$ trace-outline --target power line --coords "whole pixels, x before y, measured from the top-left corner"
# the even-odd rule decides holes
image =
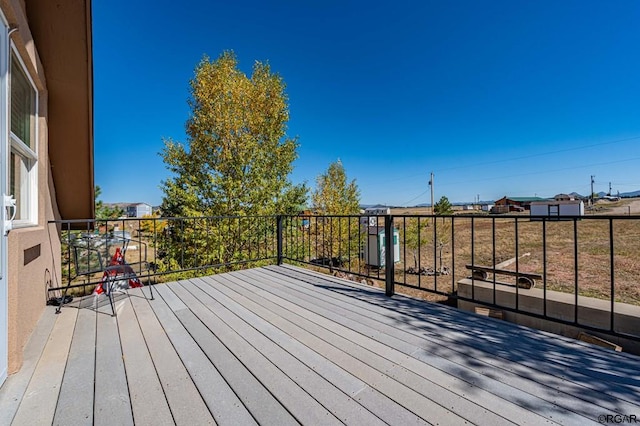
[[[429,189],[428,189],[425,191],[413,198],[412,199],[400,204],[400,205],[405,206],[409,205],[412,202],[416,200],[426,194],[431,190]]]
[[[502,163],[515,161],[550,155],[581,150],[624,142],[635,140],[639,140],[640,136],[635,136],[633,137],[619,139],[611,141],[585,145],[575,147],[543,152],[521,156],[494,160],[486,162],[470,164],[471,165],[463,165],[434,170],[434,172],[442,172],[463,169],[468,169],[472,167],[492,165]],[[388,179],[390,182],[422,176],[424,174],[422,173],[412,175]]]
[[[640,136],[636,136],[634,137],[626,138],[613,141],[599,143],[595,144],[585,145],[578,147],[568,148],[540,153],[527,155],[518,157],[514,157],[505,159],[495,160],[487,162],[482,162],[482,166],[527,159],[549,155],[580,150],[585,149],[607,145],[640,139]],[[439,172],[471,167],[469,166],[457,166],[438,170]]]
[[[484,178],[462,181],[441,183],[440,185],[446,186],[455,185],[459,185],[478,182],[496,180],[503,180],[508,178],[537,175],[550,173],[561,172],[569,170],[588,168],[598,166],[614,164],[632,161],[640,160],[640,157],[635,157],[622,160],[588,164],[572,167],[567,167],[558,169],[546,170],[542,170],[534,172],[520,174],[508,175],[500,175],[502,176]]]

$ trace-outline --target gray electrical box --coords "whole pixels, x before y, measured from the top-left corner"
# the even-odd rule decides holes
[[[365,241],[364,256],[367,264],[371,266],[381,267],[385,266],[386,260],[386,241],[385,230],[383,226],[368,226],[368,234]],[[399,232],[396,228],[393,231],[393,255],[394,263],[400,262]]]

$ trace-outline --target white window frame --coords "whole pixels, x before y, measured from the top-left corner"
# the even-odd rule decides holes
[[[34,92],[34,122],[32,139],[31,144],[33,148],[29,147],[17,136],[11,131],[11,92],[9,89],[9,118],[8,123],[10,138],[9,159],[12,153],[17,155],[28,162],[27,170],[15,170],[15,174],[20,173],[20,182],[23,187],[20,192],[24,194],[26,189],[25,199],[27,206],[21,206],[21,218],[13,221],[13,228],[34,226],[38,226],[38,144],[39,146],[38,126],[39,94],[37,88],[14,43],[12,41],[8,61],[9,75],[14,59],[18,60],[16,66],[19,66],[26,77]],[[8,174],[10,175],[13,164],[8,160]],[[8,79],[12,79],[11,74]]]

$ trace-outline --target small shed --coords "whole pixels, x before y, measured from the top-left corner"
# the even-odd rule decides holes
[[[484,204],[481,206],[481,210],[487,212],[491,211],[492,207],[493,209],[494,204]]]
[[[584,216],[584,202],[580,200],[550,200],[544,201],[532,202],[530,208],[530,215],[532,220],[541,219],[540,217],[547,217],[554,218]]]
[[[384,267],[386,262],[386,241],[385,230],[383,226],[369,226],[366,241],[365,239],[364,256],[367,265],[379,267]],[[398,230],[394,228],[393,235],[394,263],[400,262],[399,234]]]

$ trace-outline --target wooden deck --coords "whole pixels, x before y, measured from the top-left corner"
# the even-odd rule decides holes
[[[154,286],[156,299],[147,301],[138,289],[118,298],[117,317],[110,317],[108,305],[98,309],[66,307],[59,316],[47,309],[25,350],[25,362],[20,372],[10,377],[0,391],[0,424],[26,425],[51,424],[70,425],[95,424],[123,425],[200,424],[245,425],[329,424],[402,425],[429,424],[574,424],[597,423],[600,415],[640,416],[640,358],[403,296],[385,297],[381,291],[290,266],[273,266]]]

